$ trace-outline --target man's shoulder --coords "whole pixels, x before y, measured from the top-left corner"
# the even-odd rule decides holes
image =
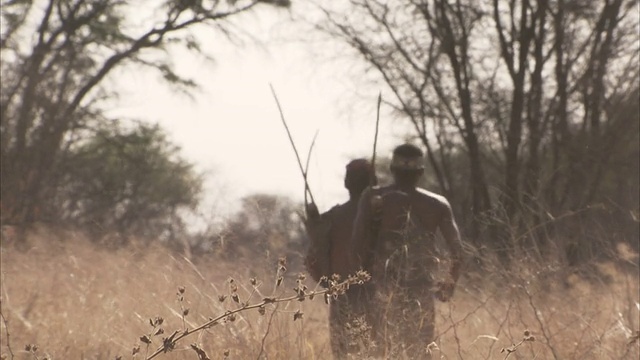
[[[450,207],[448,200],[443,196],[439,194],[426,190],[422,188],[417,188],[416,193],[421,201],[428,202],[431,204],[444,207]]]
[[[343,204],[339,204],[335,205],[325,212],[320,215],[323,217],[332,217],[336,212],[340,211],[340,209]]]
[[[350,209],[355,205],[348,201],[347,202],[335,205],[322,215],[325,216],[330,217],[339,216],[345,213],[349,212]]]

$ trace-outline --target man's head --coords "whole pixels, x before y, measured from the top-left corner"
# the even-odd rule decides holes
[[[416,187],[417,185],[418,181],[424,172],[424,162],[422,150],[416,146],[411,144],[404,144],[394,148],[392,159],[390,166],[396,185]]]
[[[349,190],[350,194],[354,195],[358,195],[371,184],[374,175],[373,173],[373,169],[369,161],[365,159],[355,159],[347,164],[344,182],[345,187]]]

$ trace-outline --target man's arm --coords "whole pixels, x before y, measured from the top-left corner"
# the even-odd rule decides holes
[[[353,272],[362,269],[369,270],[371,255],[373,244],[373,235],[371,230],[372,218],[371,200],[372,196],[372,189],[368,187],[362,194],[359,201],[353,225],[352,235],[350,241],[350,267]]]
[[[443,214],[439,226],[441,232],[449,249],[452,264],[450,270],[451,280],[438,283],[438,289],[435,294],[436,298],[444,302],[449,301],[453,295],[455,289],[455,285],[460,275],[462,264],[462,248],[459,231],[457,226],[450,206],[447,200],[443,198],[442,203]]]
[[[460,234],[449,203],[445,200],[443,204],[443,216],[439,227],[447,245],[451,256],[452,265],[451,266],[450,273],[454,284],[459,278],[463,261],[462,260],[462,248]]]

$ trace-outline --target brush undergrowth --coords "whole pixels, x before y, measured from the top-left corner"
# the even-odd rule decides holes
[[[56,237],[43,230],[30,236],[28,250],[18,251],[10,244],[1,245],[1,355],[8,359],[142,359],[154,356],[165,359],[330,359],[327,306],[320,288],[297,275],[299,269],[284,270],[285,264],[267,256],[250,259],[199,258],[193,262],[160,246],[130,247],[114,250],[99,249],[78,233],[68,232]],[[513,265],[508,272],[498,267],[481,273],[468,273],[461,279],[452,302],[438,304],[436,312],[436,341],[429,348],[434,358],[453,359],[632,359],[640,357],[638,338],[640,303],[636,254],[620,248],[621,256],[636,267],[634,272],[612,263],[593,264],[600,276],[588,280],[581,274],[563,270],[559,264],[521,261]]]

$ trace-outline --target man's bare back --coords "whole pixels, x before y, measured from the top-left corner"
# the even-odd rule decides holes
[[[347,165],[345,180],[345,186],[349,192],[349,201],[335,206],[323,214],[319,214],[315,204],[307,210],[308,218],[306,223],[311,242],[310,251],[305,261],[308,270],[314,279],[318,282],[323,276],[330,277],[335,273],[344,278],[355,273],[356,269],[351,266],[349,254],[351,236],[358,205],[358,200],[363,190],[368,187],[373,176],[371,166],[366,159],[356,159]],[[349,288],[346,293],[331,302],[329,315],[332,352],[336,360],[349,358],[349,354],[359,354],[362,350],[355,330],[361,322],[359,318],[363,317],[365,296],[364,291],[360,286]]]
[[[410,354],[410,358],[426,358],[426,346],[434,339],[435,315],[434,297],[447,302],[451,297],[460,271],[462,250],[459,233],[449,204],[446,198],[417,187],[418,180],[424,172],[423,153],[415,146],[406,144],[395,148],[390,168],[394,177],[394,183],[388,186],[368,189],[362,194],[358,207],[352,238],[352,262],[371,273],[372,296],[367,313],[367,321],[371,324],[376,351],[380,356],[393,358],[402,353]],[[451,257],[448,279],[435,279],[439,261],[436,250],[436,235],[438,231],[443,235]]]
[[[402,278],[407,281],[427,283],[431,280],[437,262],[435,244],[436,233],[439,229],[450,247],[458,248],[457,230],[448,201],[440,195],[418,188],[407,191],[392,185],[368,190],[362,195],[361,203],[363,207],[361,217],[366,217],[368,212],[371,219],[377,223],[377,236],[354,236],[362,243],[355,245],[360,249],[353,252],[355,254],[369,254],[367,259],[360,263],[371,272],[373,279],[387,279],[394,271],[397,278],[399,270],[403,272]],[[364,232],[368,221],[356,218],[357,231]]]

